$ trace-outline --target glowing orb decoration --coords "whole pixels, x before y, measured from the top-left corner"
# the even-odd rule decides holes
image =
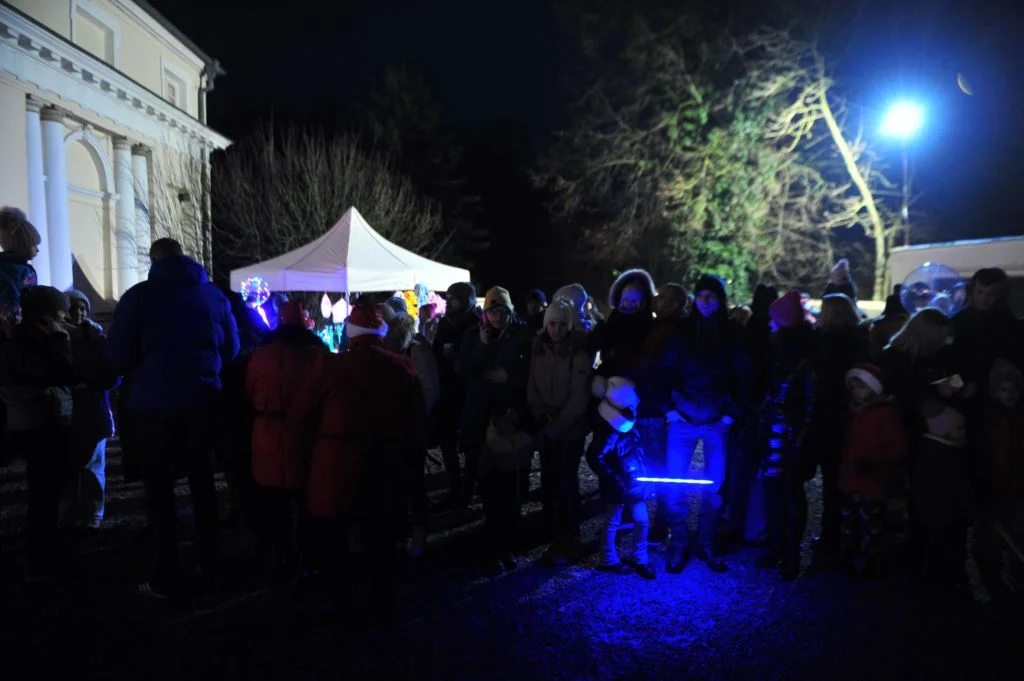
[[[246,279],[241,283],[240,293],[245,303],[251,307],[256,308],[264,304],[271,297],[271,291],[269,285],[266,280],[258,276],[254,276]]]
[[[435,305],[435,317],[443,316],[446,310],[446,300],[435,292],[433,291],[429,291],[427,303]]]
[[[334,304],[331,310],[331,315],[332,321],[336,324],[341,324],[348,318],[349,311],[347,302],[343,296]]]
[[[900,294],[902,304],[911,315],[927,307],[936,307],[949,316],[956,314],[967,302],[966,283],[954,269],[940,263],[927,262],[910,273],[903,281]]]
[[[330,319],[332,314],[333,307],[329,297],[325,291],[321,300],[320,307],[321,316],[326,319]]]

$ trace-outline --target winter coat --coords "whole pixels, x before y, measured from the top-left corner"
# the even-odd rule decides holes
[[[494,335],[486,346],[480,339],[478,327],[468,329],[455,365],[459,375],[465,380],[467,388],[461,423],[466,447],[478,447],[484,443],[477,439],[483,437],[492,412],[495,408],[512,410],[521,415],[526,415],[525,395],[529,366],[530,346],[532,339],[524,324],[514,317],[506,327]],[[489,383],[485,377],[486,373],[496,368],[504,369],[508,375],[506,382],[498,384]]]
[[[389,351],[404,355],[410,358],[422,385],[426,409],[428,414],[433,411],[440,397],[440,388],[437,363],[429,343],[425,337],[416,332],[416,323],[410,315],[398,315],[390,325],[383,341],[383,347]]]
[[[694,425],[704,425],[716,422],[727,416],[738,419],[743,415],[749,400],[753,376],[753,370],[743,328],[721,314],[708,319],[696,313],[683,320],[680,326],[679,362],[676,371],[673,399],[675,409],[685,420]]]
[[[11,336],[0,347],[0,394],[7,408],[7,429],[14,431],[24,431],[72,425],[72,399],[70,387],[78,382],[73,369],[69,336],[64,333],[47,334],[34,327],[22,324],[16,327]]]
[[[312,516],[336,519],[352,519],[395,514],[403,508],[402,490],[409,465],[423,465],[416,457],[422,454],[425,419],[421,385],[409,358],[383,350],[378,337],[366,335],[350,339],[350,348],[346,353],[321,355],[293,400],[287,423],[288,445],[299,449],[288,456],[293,460],[309,460],[307,504]]]
[[[109,391],[118,385],[119,379],[115,369],[107,362],[105,355],[106,340],[100,326],[87,319],[82,325],[68,327],[73,367],[78,380],[72,389],[73,406],[72,423],[72,436],[77,442],[94,443],[114,435],[114,427],[109,398]]]
[[[985,496],[1001,500],[1024,500],[1024,402],[1014,410],[1006,409],[999,405],[989,404],[984,416],[984,451],[980,452],[982,474],[982,492]]]
[[[148,280],[132,287],[120,298],[109,333],[107,349],[108,361],[122,373],[132,377],[131,408],[142,411],[176,410],[195,406],[215,396],[221,389],[220,371],[239,353],[239,339],[236,324],[227,299],[216,287],[208,282],[206,272],[201,265],[186,256],[171,256],[152,264]]]
[[[909,443],[900,412],[893,399],[886,396],[850,410],[838,481],[840,491],[846,494],[859,495],[870,501],[885,501],[894,492],[901,477],[901,466],[907,456]]]
[[[650,484],[638,482],[636,478],[650,476],[649,467],[641,441],[641,437],[636,428],[622,434],[606,425],[596,431],[586,456],[589,465],[598,477],[601,496],[604,502],[610,504],[618,504],[628,501],[637,501],[647,498],[653,491]]]
[[[446,314],[438,320],[432,347],[438,369],[441,403],[461,407],[465,394],[465,381],[457,373],[455,363],[460,354],[463,342],[471,329],[476,330],[481,322],[478,310],[474,309],[458,314]],[[453,346],[453,353],[446,359],[444,349],[449,344]],[[461,414],[455,414],[454,418],[459,418]]]
[[[799,327],[781,330],[772,334],[768,352],[768,388],[761,408],[758,428],[761,456],[760,468],[764,475],[772,477],[790,473],[811,477],[814,467],[806,454],[804,439],[814,406],[815,400],[812,357],[814,338],[810,326],[805,323]]]
[[[887,392],[895,398],[903,416],[905,425],[913,442],[926,432],[925,415],[936,413],[946,406],[962,412],[963,408],[962,402],[957,395],[947,398],[940,396],[934,383],[956,373],[953,353],[948,351],[931,358],[914,358],[893,348],[886,348],[878,362],[885,375]]]
[[[542,427],[541,435],[548,439],[561,441],[582,440],[590,430],[587,412],[590,400],[590,385],[593,357],[588,351],[586,333],[575,329],[566,339],[559,343],[554,343],[545,331],[534,337],[531,354],[527,395],[527,403],[534,421]]]
[[[534,441],[528,434],[520,429],[509,435],[501,435],[493,423],[487,426],[485,444],[479,456],[477,475],[482,479],[493,473],[506,473],[519,471],[529,466],[534,452]]]
[[[1024,370],[1024,335],[1020,321],[1015,318],[1009,308],[1005,306],[989,312],[981,312],[975,308],[967,307],[954,316],[954,340],[953,349],[955,360],[965,382],[979,384],[979,397],[985,393],[984,389],[996,358],[1004,358],[1016,365],[1018,369]]]
[[[812,349],[812,359],[815,403],[807,439],[808,446],[819,461],[826,460],[837,461],[841,456],[844,445],[845,426],[848,416],[848,390],[846,386],[846,373],[857,363],[868,359],[869,341],[866,329],[857,328],[838,332],[813,331],[815,337]]]
[[[309,377],[318,359],[327,353],[327,348],[314,333],[303,328],[280,325],[267,339],[267,344],[255,351],[249,359],[245,374],[245,391],[252,414],[251,445],[253,479],[260,485],[291,490],[302,489],[306,484],[306,462],[299,460],[296,448],[289,446],[286,428],[286,417],[297,393]]]
[[[37,276],[35,270],[29,263],[10,254],[0,252],[0,338],[11,336],[15,327],[21,320],[21,292],[25,287],[37,285]]]

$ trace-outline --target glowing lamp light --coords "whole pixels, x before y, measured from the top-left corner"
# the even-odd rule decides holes
[[[682,484],[707,485],[715,484],[713,480],[703,479],[677,478],[652,477],[639,477],[635,479],[639,482],[659,483]]]
[[[882,134],[904,140],[913,136],[922,125],[924,118],[923,108],[909,101],[901,101],[892,105],[887,112],[883,120],[881,130]]]
[[[321,300],[320,307],[321,316],[326,319],[332,318],[331,317],[333,307],[331,303],[330,299],[327,293],[325,292]]]
[[[268,282],[261,277],[257,276],[247,277],[241,284],[240,289],[240,294],[246,304],[253,308],[259,308],[270,298],[271,292]]]

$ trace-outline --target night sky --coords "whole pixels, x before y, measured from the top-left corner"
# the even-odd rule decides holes
[[[550,0],[520,0],[500,3],[460,0],[417,2],[382,0],[261,4],[236,0],[150,0],[152,4],[228,70],[209,99],[210,125],[236,139],[273,110],[277,119],[341,126],[365,101],[368,85],[382,74],[387,64],[406,61],[423,69],[442,108],[446,125],[470,133],[501,123],[518,127],[534,155],[549,144],[552,131],[566,125],[568,97],[558,69],[571,45],[556,26]],[[870,125],[875,125],[887,103],[902,93],[919,99],[927,108],[927,126],[911,146],[921,207],[931,218],[933,238],[964,238],[1021,233],[1020,218],[1024,205],[1024,39],[1024,3],[975,0],[971,2],[871,0],[858,26],[828,40],[826,46],[845,44],[836,64],[840,86],[867,112]],[[896,171],[899,161],[899,147],[880,139],[880,147]],[[957,72],[965,75],[975,94],[967,97],[955,85]]]

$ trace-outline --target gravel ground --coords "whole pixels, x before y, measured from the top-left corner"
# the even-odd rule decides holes
[[[596,572],[596,554],[575,566],[555,569],[538,560],[544,547],[534,545],[537,502],[526,504],[526,550],[518,570],[495,577],[481,577],[469,557],[480,509],[463,518],[438,517],[427,558],[401,561],[401,622],[388,629],[352,634],[308,615],[293,584],[266,585],[239,532],[225,531],[226,584],[217,591],[170,603],[140,599],[130,592],[141,562],[141,488],[121,482],[116,451],[112,452],[108,524],[101,532],[68,537],[81,557],[77,576],[61,582],[26,584],[18,573],[15,555],[20,549],[25,497],[22,467],[0,468],[0,521],[8,575],[3,581],[0,656],[4,679],[36,678],[49,669],[73,669],[77,678],[500,679],[911,679],[1024,679],[1024,630],[1021,603],[993,604],[978,590],[975,599],[951,597],[898,572],[874,581],[853,581],[841,574],[805,574],[795,582],[781,583],[772,572],[754,569],[755,550],[746,548],[728,555],[731,571],[719,576],[695,562],[680,576],[665,575],[662,551],[653,553],[661,572],[654,582]],[[594,550],[600,522],[596,500],[588,496],[584,538]],[[584,489],[591,495],[596,481],[584,474]],[[812,507],[818,507],[817,487],[811,485]],[[187,559],[190,547],[186,531],[183,552]],[[187,526],[188,504],[181,500]]]

